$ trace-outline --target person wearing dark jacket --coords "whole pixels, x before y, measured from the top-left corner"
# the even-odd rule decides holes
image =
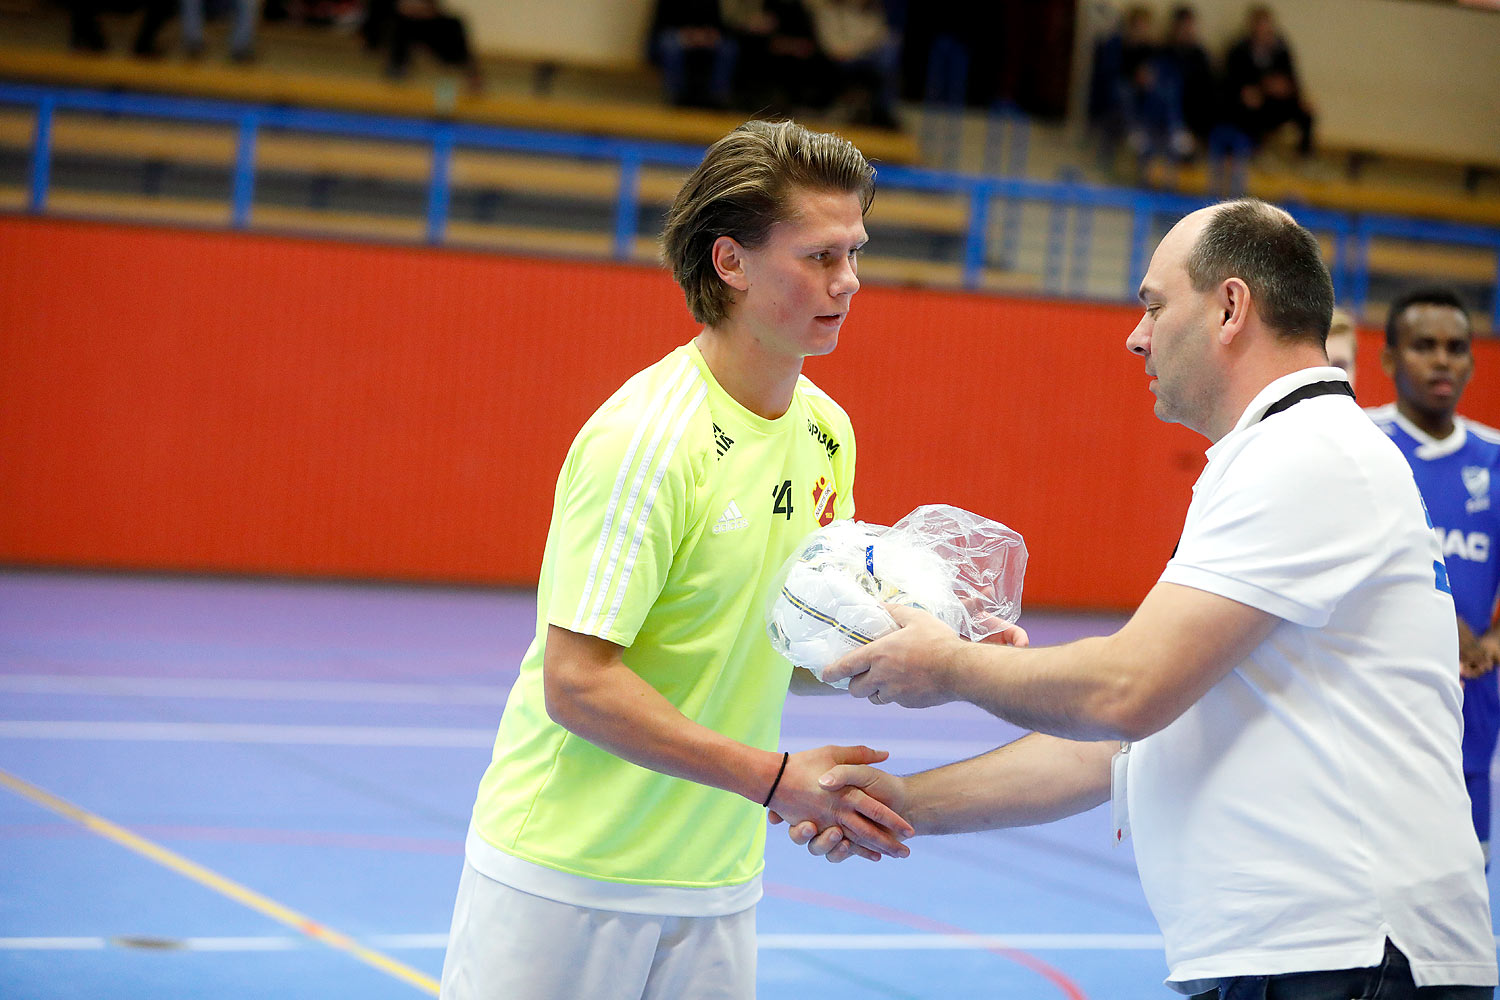
[[[1258,5],[1250,9],[1247,34],[1229,49],[1225,62],[1226,96],[1232,122],[1258,147],[1268,136],[1287,123],[1295,123],[1299,132],[1298,152],[1305,157],[1312,152],[1314,121],[1312,109],[1302,93],[1289,47],[1278,31],[1269,7]]]

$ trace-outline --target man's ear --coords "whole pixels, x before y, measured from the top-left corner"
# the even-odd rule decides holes
[[[1396,352],[1394,348],[1388,345],[1382,348],[1381,357],[1381,367],[1386,376],[1394,381],[1396,370]]]
[[[1248,286],[1241,278],[1231,277],[1221,283],[1217,293],[1217,304],[1222,313],[1218,335],[1221,344],[1228,345],[1243,331],[1249,322],[1252,306]]]
[[[745,270],[745,257],[744,250],[738,242],[731,237],[721,235],[715,241],[711,249],[711,257],[716,272],[721,279],[732,288],[739,291],[748,290],[748,280]]]

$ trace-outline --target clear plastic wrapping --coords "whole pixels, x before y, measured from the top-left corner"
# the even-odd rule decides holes
[[[790,661],[822,678],[823,670],[849,652],[897,628],[883,604],[907,605],[933,614],[965,638],[978,642],[1018,620],[1027,553],[1022,536],[1004,525],[948,504],[921,506],[890,527],[846,520],[836,521],[811,533],[783,564],[766,609],[767,632],[773,647]],[[847,679],[835,685],[847,688]]]

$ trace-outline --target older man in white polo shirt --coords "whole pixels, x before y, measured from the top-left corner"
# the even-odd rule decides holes
[[[839,661],[825,679],[849,678],[853,695],[916,707],[964,699],[1036,732],[988,755],[903,779],[864,766],[838,766],[822,779],[829,788],[857,784],[888,803],[925,835],[1043,822],[1099,805],[1114,792],[1117,836],[1133,830],[1141,881],[1164,934],[1172,988],[1207,999],[1492,998],[1497,968],[1481,854],[1469,824],[1460,760],[1460,706],[1454,609],[1443,561],[1403,457],[1355,404],[1346,378],[1324,355],[1333,291],[1315,238],[1281,209],[1245,199],[1192,213],[1162,239],[1139,292],[1146,313],[1126,343],[1144,361],[1159,418],[1186,425],[1212,441],[1175,556],[1129,622],[1116,634],[1051,648],[1017,649],[965,643],[929,615],[892,608],[902,629]],[[838,831],[801,824],[792,837],[836,861],[847,855]]]

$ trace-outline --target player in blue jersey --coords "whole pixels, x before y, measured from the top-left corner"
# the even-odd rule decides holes
[[[1490,854],[1490,767],[1500,729],[1500,702],[1495,669],[1500,660],[1500,626],[1493,625],[1500,574],[1500,432],[1456,415],[1456,410],[1473,369],[1470,320],[1461,299],[1451,290],[1436,288],[1411,291],[1392,303],[1381,365],[1396,386],[1397,402],[1369,411],[1377,423],[1391,437],[1410,463],[1441,544],[1457,612],[1464,697],[1463,765],[1476,829],[1488,862]]]

